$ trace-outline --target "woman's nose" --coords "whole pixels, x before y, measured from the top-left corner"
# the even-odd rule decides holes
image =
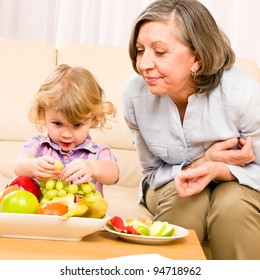
[[[139,66],[140,70],[145,70],[154,68],[155,64],[153,59],[150,53],[149,52],[145,52],[141,58],[140,57],[140,61]]]

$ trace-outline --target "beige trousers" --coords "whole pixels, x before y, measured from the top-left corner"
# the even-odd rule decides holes
[[[260,259],[260,192],[246,186],[241,185],[236,182],[227,182],[220,184],[215,187],[209,186],[204,189],[201,193],[187,198],[180,198],[177,193],[174,186],[174,180],[156,190],[148,188],[145,197],[147,209],[154,215],[154,219],[164,221],[184,227],[188,229],[195,229],[201,243],[206,235],[209,240],[212,253],[213,259],[232,260],[239,259],[241,260]]]

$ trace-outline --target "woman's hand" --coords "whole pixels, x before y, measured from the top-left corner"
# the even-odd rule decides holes
[[[229,139],[225,141],[218,142],[212,145],[206,152],[204,156],[205,160],[208,161],[222,162],[234,165],[240,166],[244,166],[249,163],[255,160],[252,143],[251,137],[247,137],[246,139],[244,138],[238,138],[240,139],[235,138]]]
[[[251,162],[254,161],[255,157],[253,151],[253,149],[251,137],[245,138],[234,138],[219,142],[215,143],[208,149],[203,157],[197,160],[191,164],[184,167],[182,171],[175,177],[175,185],[177,190],[180,197],[184,197],[192,195],[201,192],[212,180],[216,180],[231,181],[236,179],[230,172],[226,164],[230,164],[240,166],[242,167]]]
[[[227,140],[214,143],[205,153],[205,155],[192,163],[188,165],[183,167],[183,170],[187,170],[189,168],[194,168],[208,161],[221,162],[242,167],[251,162],[255,160],[252,143],[251,137],[245,138],[232,138]]]
[[[235,180],[235,178],[230,172],[228,168],[225,163],[218,162],[208,161],[195,168],[191,168],[181,171],[175,178],[175,186],[178,193],[180,197],[187,197],[196,194],[200,192],[213,180],[217,180],[230,181]]]

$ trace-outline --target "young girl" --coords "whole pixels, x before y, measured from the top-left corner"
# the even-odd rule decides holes
[[[33,137],[24,144],[18,157],[15,166],[15,171],[16,175],[32,177],[39,180],[55,178],[62,178],[69,182],[80,184],[87,181],[92,181],[96,184],[96,188],[102,193],[102,184],[108,185],[113,184],[119,179],[119,170],[115,158],[108,147],[93,142],[89,134],[90,128],[104,128],[107,121],[106,116],[115,116],[115,108],[113,104],[104,100],[104,93],[92,74],[86,69],[79,67],[71,67],[65,64],[58,66],[41,87],[33,98],[29,113],[29,120],[34,123],[40,134],[47,129],[47,136],[39,134]],[[61,161],[64,167],[60,172],[54,164],[57,160]]]

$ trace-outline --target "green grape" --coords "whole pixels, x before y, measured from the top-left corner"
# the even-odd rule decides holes
[[[65,197],[67,194],[67,192],[63,189],[59,190],[58,191],[58,197]]]
[[[42,180],[39,182],[40,188],[45,188],[46,182],[48,181],[44,180]]]
[[[45,187],[47,190],[51,190],[54,189],[56,181],[52,179],[50,180],[48,180],[45,185]]]
[[[63,165],[61,161],[57,160],[54,162],[55,167],[59,170],[62,170],[63,169]]]
[[[74,184],[70,184],[67,189],[67,192],[70,193],[74,194],[78,192],[78,185]]]
[[[42,205],[50,201],[48,198],[45,197],[41,199],[40,204]]]
[[[46,193],[45,197],[46,195],[46,199],[47,198],[51,200],[56,197],[58,196],[58,191],[54,189],[50,190]]]
[[[42,196],[45,196],[48,190],[45,188],[41,188],[41,192]]]
[[[86,194],[85,195],[86,198],[91,198],[89,197],[95,196],[95,192],[90,192]]]
[[[93,190],[92,186],[88,183],[85,183],[81,185],[81,187],[82,191],[86,194],[92,192]]]
[[[92,191],[95,191],[96,189],[96,185],[92,182],[88,182],[86,183],[92,187]]]
[[[80,190],[76,192],[78,193],[76,194],[80,194],[85,195],[85,193],[81,190]]]
[[[63,184],[63,186],[64,190],[67,186],[68,188],[69,182],[65,181],[67,180],[61,179],[60,180]]]
[[[66,197],[67,196],[74,196],[74,194],[72,193],[67,193]]]
[[[63,187],[63,182],[59,180],[58,180],[55,185],[55,189],[58,190],[56,191],[63,190],[64,186]]]

